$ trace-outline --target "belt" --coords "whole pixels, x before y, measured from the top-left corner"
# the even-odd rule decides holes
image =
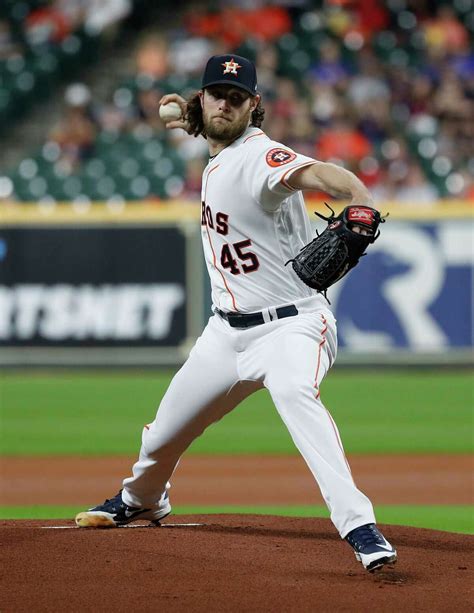
[[[245,314],[235,313],[228,313],[216,308],[216,312],[224,319],[228,322],[231,327],[240,328],[248,328],[266,323],[263,312],[258,312]],[[268,316],[267,321],[272,321],[276,319],[280,319],[297,315],[298,311],[295,305],[292,304],[274,309],[267,309]]]

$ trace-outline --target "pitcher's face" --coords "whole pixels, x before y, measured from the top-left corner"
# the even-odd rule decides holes
[[[228,142],[238,137],[247,127],[250,123],[252,113],[259,101],[259,96],[253,97],[242,89],[227,85],[214,85],[204,89],[200,94],[203,116],[204,129],[208,137],[216,141]]]

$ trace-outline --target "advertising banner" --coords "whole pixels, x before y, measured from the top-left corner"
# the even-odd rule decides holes
[[[0,345],[20,347],[90,347],[178,346],[188,335],[186,316],[186,238],[177,227],[52,227],[47,228],[35,227],[5,228],[0,234]]]
[[[383,227],[380,238],[370,246],[358,266],[331,288],[328,295],[338,322],[339,343],[341,350],[389,354],[396,350],[439,354],[454,350],[471,348],[473,344],[472,300],[474,253],[474,224],[472,220],[455,220],[449,219],[427,222],[389,220]]]
[[[172,365],[182,363],[210,315],[210,290],[202,254],[198,219],[193,217],[185,222],[94,224],[9,225],[0,230],[0,363],[17,365],[74,364],[135,365]],[[473,322],[474,220],[466,217],[408,220],[389,218],[378,240],[370,246],[358,266],[331,288],[327,294],[338,324],[339,363],[446,363],[471,361],[473,345]],[[324,224],[317,222],[316,227],[322,231]]]

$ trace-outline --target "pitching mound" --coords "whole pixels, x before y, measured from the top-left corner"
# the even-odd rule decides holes
[[[152,528],[138,522],[122,529],[79,529],[70,521],[0,521],[2,572],[0,610],[7,612],[22,611],[98,611],[102,610],[151,612],[292,611],[472,611],[472,601],[468,589],[474,582],[472,576],[474,537],[436,531],[392,526],[383,527],[384,534],[398,547],[399,564],[372,576],[357,563],[350,547],[337,536],[329,520],[237,515],[208,515],[204,516],[169,516],[161,528]]]

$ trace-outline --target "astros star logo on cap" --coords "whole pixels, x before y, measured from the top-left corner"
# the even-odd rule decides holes
[[[227,61],[221,64],[221,65],[225,67],[225,69],[222,74],[232,73],[231,74],[237,75],[237,70],[243,67],[233,60],[235,59],[233,58],[229,61]]]

